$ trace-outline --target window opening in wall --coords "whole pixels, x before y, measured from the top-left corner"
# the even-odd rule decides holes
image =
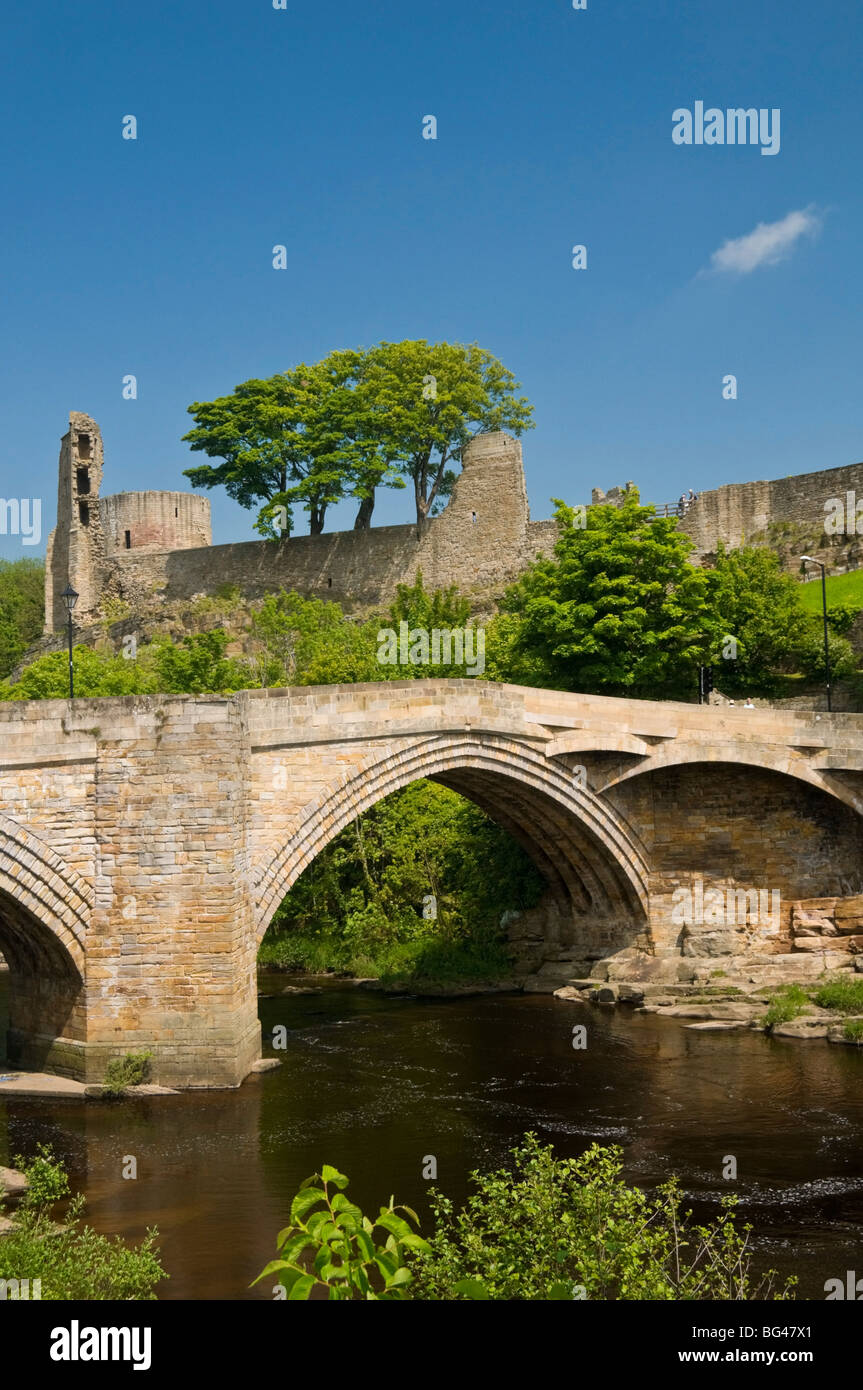
[[[78,457],[82,459],[89,459],[91,455],[91,439],[89,434],[84,433],[77,435],[77,449]]]
[[[90,477],[88,468],[79,468],[76,471],[76,486],[79,494],[89,494],[90,490]]]
[[[131,548],[131,534],[130,530],[125,530],[124,536],[125,542],[125,547],[127,550]]]
[[[472,511],[472,523],[476,525],[477,519],[477,513],[474,511]]]
[[[179,517],[178,516],[178,509],[179,508],[175,507],[175,518]]]
[[[79,501],[78,505],[80,522],[84,526],[89,526],[89,506],[87,502],[83,501]]]
[[[332,588],[332,577],[328,577],[328,588]]]

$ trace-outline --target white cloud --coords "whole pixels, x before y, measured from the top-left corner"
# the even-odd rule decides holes
[[[804,209],[791,212],[775,223],[759,223],[753,231],[741,237],[727,240],[711,257],[710,270],[715,273],[747,274],[764,265],[774,265],[789,255],[801,237],[816,234],[821,227],[821,218],[813,204]]]

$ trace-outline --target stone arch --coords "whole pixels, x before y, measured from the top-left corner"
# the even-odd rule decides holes
[[[83,976],[86,932],[94,901],[93,889],[32,831],[0,814],[0,892],[23,907],[54,939]]]
[[[602,783],[601,791],[605,792],[631,781],[659,771],[684,766],[697,766],[703,769],[725,765],[741,766],[789,777],[834,798],[858,814],[863,815],[863,793],[839,778],[846,769],[829,767],[820,768],[809,760],[795,755],[785,746],[754,747],[743,744],[735,745],[733,758],[721,744],[715,750],[703,745],[683,745],[676,741],[655,751],[646,759],[637,764],[618,771]]]
[[[24,1066],[41,1068],[50,1061],[53,1071],[74,1070],[73,1064],[65,1065],[58,1039],[64,1038],[67,1052],[83,1036],[84,1014],[85,938],[93,902],[93,890],[33,832],[0,814],[0,948],[10,968],[10,990],[7,1046],[9,1060]]]
[[[351,821],[386,796],[420,778],[435,780],[468,797],[511,832],[533,857],[559,902],[581,913],[632,927],[632,935],[645,931],[648,918],[648,865],[644,847],[621,815],[590,790],[577,785],[568,769],[548,760],[537,747],[502,736],[467,732],[426,736],[382,758],[377,751],[299,813],[294,834],[272,855],[259,854],[253,880],[258,938],[262,937],[278,904],[323,847]]]

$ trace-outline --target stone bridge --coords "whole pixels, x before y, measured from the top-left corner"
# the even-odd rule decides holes
[[[863,817],[863,716],[708,707],[577,695],[466,680],[422,680],[239,693],[231,697],[155,696],[0,704],[0,948],[10,967],[8,1056],[14,1062],[97,1082],[110,1058],[146,1048],[154,1054],[154,1078],[168,1085],[239,1085],[260,1055],[255,962],[257,948],[283,896],[329,840],[358,814],[419,777],[428,777],[467,796],[502,824],[530,852],[549,885],[541,906],[530,913],[535,962],[565,946],[589,962],[630,945],[660,955],[786,950],[787,922],[747,921],[730,931],[679,925],[672,910],[675,890],[698,883],[780,891],[783,901],[859,892]]]

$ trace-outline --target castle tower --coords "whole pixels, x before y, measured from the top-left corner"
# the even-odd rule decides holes
[[[75,623],[83,625],[92,618],[98,608],[100,595],[99,579],[104,550],[99,494],[103,465],[103,445],[100,429],[92,418],[80,412],[70,412],[68,432],[62,437],[59,461],[57,524],[49,539],[47,548],[45,590],[46,599],[45,632],[50,633],[64,627],[67,615],[61,596],[68,583],[80,594],[75,611]]]
[[[462,472],[458,475],[448,505],[439,517],[433,518],[416,551],[415,567],[421,569],[427,589],[443,588],[456,582],[466,589],[493,589],[514,578],[523,564],[528,532],[529,511],[520,440],[503,431],[475,435],[464,450]]]

